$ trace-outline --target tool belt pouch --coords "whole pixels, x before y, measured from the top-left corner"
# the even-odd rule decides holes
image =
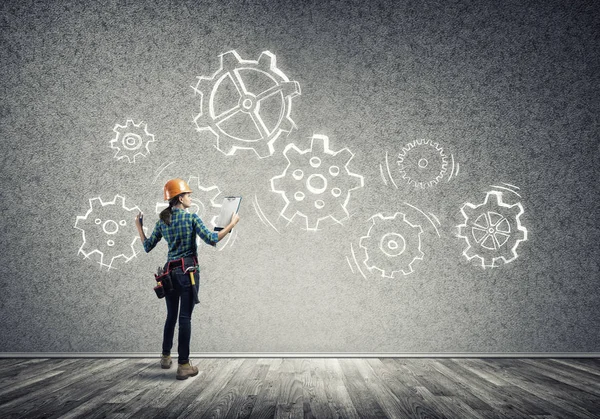
[[[153,288],[158,298],[160,299],[165,297],[165,293],[163,285],[159,282],[157,286]]]
[[[173,290],[173,286],[170,271],[161,275],[155,275],[155,279],[158,284],[154,289],[157,294],[158,298],[163,298],[165,295]]]

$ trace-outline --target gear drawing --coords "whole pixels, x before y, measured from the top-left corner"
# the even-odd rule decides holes
[[[527,229],[521,225],[520,218],[524,211],[522,203],[508,204],[502,201],[503,193],[496,191],[491,191],[486,194],[484,202],[478,205],[466,203],[461,207],[461,212],[464,217],[464,223],[458,226],[459,233],[458,237],[465,239],[467,246],[462,254],[469,260],[476,258],[480,259],[482,267],[498,267],[497,262],[510,263],[519,256],[516,251],[520,243],[527,240]]]
[[[407,181],[408,185],[412,184],[417,188],[431,187],[439,182],[447,171],[448,163],[448,157],[441,146],[436,142],[431,142],[430,140],[423,139],[412,141],[404,146],[398,156],[397,162],[400,175]]]
[[[380,214],[371,217],[372,224],[366,236],[361,237],[359,244],[364,250],[365,256],[363,263],[370,272],[374,270],[380,271],[382,277],[393,278],[400,271],[404,276],[413,272],[413,265],[416,260],[422,260],[424,255],[421,249],[421,235],[423,231],[421,226],[410,223],[406,218],[405,214],[398,212],[391,216],[384,216]]]
[[[150,153],[149,148],[149,143],[154,142],[154,135],[147,132],[147,124],[140,121],[137,125],[132,120],[128,119],[125,126],[117,124],[113,130],[116,134],[115,138],[110,141],[112,149],[116,150],[114,157],[118,160],[125,159],[130,163],[135,163],[136,156],[146,157]]]
[[[116,194],[112,201],[104,202],[99,197],[90,199],[90,207],[84,216],[78,216],[74,227],[82,232],[83,242],[78,252],[89,258],[93,254],[98,254],[101,267],[113,268],[114,262],[121,257],[126,263],[137,255],[134,246],[135,241],[140,239],[134,221],[139,208],[135,206],[130,208],[125,205],[125,197]]]
[[[236,51],[229,51],[220,56],[221,64],[220,69],[211,77],[200,76],[194,91],[201,96],[200,112],[194,119],[198,130],[210,130],[217,138],[217,149],[227,155],[232,155],[239,149],[252,149],[261,158],[271,156],[274,152],[274,143],[283,132],[290,132],[295,125],[290,116],[291,110],[292,98],[300,94],[300,87],[297,82],[289,80],[285,74],[277,68],[275,55],[268,51],[262,52],[258,60],[243,60]]]
[[[329,149],[329,138],[324,135],[313,135],[310,148],[302,151],[293,144],[288,144],[283,153],[288,161],[288,165],[282,174],[271,178],[272,191],[281,195],[286,203],[280,215],[290,222],[298,215],[306,219],[306,230],[318,230],[320,222],[328,218],[338,223],[350,216],[347,207],[352,191],[364,186],[364,177],[349,171],[348,166],[354,155],[346,148],[335,152]]]

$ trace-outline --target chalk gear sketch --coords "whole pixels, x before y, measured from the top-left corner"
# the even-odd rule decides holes
[[[448,163],[448,157],[441,146],[436,142],[424,139],[412,141],[404,146],[398,156],[397,162],[400,175],[409,185],[413,185],[418,188],[431,187],[439,182],[447,171]]]
[[[155,141],[154,136],[147,131],[147,124],[141,121],[136,125],[132,120],[128,119],[125,125],[116,124],[113,130],[116,134],[115,138],[110,141],[110,148],[116,150],[114,157],[118,160],[125,159],[130,163],[135,163],[136,156],[146,157],[150,153],[149,148],[149,144]]]
[[[191,176],[187,182],[191,187],[193,192],[191,197],[192,205],[186,211],[192,214],[197,214],[211,231],[216,224],[219,212],[222,205],[218,200],[222,200],[220,188],[215,185],[208,187],[204,187],[200,182],[199,176]],[[222,240],[222,244],[217,248],[222,251],[229,243],[233,244],[238,231],[230,233]],[[164,202],[158,202],[155,206],[155,213],[158,214],[164,209],[168,207],[168,203]],[[197,237],[196,240],[197,244],[200,245],[201,238]],[[208,220],[211,213],[215,214]]]
[[[98,263],[103,267],[112,268],[117,259],[122,259],[125,263],[130,261],[133,257],[137,256],[134,245],[139,236],[133,220],[139,210],[138,206],[126,207],[124,196],[116,195],[112,201],[104,202],[100,197],[89,199],[90,207],[84,216],[78,216],[74,227],[82,232],[83,242],[78,252],[88,258],[95,254],[99,259]]]
[[[277,68],[275,55],[268,51],[262,52],[258,60],[243,60],[236,51],[230,51],[220,55],[221,67],[212,77],[200,77],[194,89],[201,99],[200,113],[194,119],[199,131],[210,130],[217,138],[217,149],[227,155],[232,155],[239,149],[253,149],[260,158],[271,156],[274,152],[274,143],[282,132],[290,132],[295,125],[290,116],[292,98],[300,94],[300,87],[297,82],[289,80],[287,76]]]
[[[285,205],[280,215],[291,222],[297,215],[306,218],[306,230],[318,230],[320,222],[328,218],[338,223],[350,216],[347,207],[352,191],[364,186],[364,177],[349,171],[348,166],[354,155],[347,147],[335,152],[329,148],[329,138],[324,135],[313,135],[310,148],[302,151],[292,143],[287,145],[283,153],[288,161],[288,165],[282,174],[271,178],[272,191],[281,195],[285,201]]]
[[[361,237],[359,244],[364,251],[365,255],[363,263],[370,272],[376,270],[380,272],[382,277],[394,278],[398,272],[407,275],[413,272],[413,265],[416,260],[422,260],[424,255],[421,249],[421,235],[423,231],[420,225],[413,224],[407,220],[404,213],[398,212],[391,216],[385,216],[380,213],[370,218],[372,224],[366,236]]]
[[[458,237],[463,238],[467,244],[463,254],[468,260],[479,259],[483,268],[490,267],[497,267],[499,262],[510,263],[518,257],[517,250],[520,243],[527,240],[527,229],[521,224],[520,217],[524,211],[522,203],[510,204],[503,202],[503,193],[496,191],[491,191],[486,194],[484,202],[478,205],[465,203],[460,210],[464,218],[464,223],[458,226],[459,233]]]

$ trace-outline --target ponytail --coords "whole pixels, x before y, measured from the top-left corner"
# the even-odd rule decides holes
[[[169,202],[169,206],[162,211],[161,212],[159,216],[162,221],[168,226],[169,226],[171,222],[172,208],[174,206],[178,204],[179,200],[178,196],[174,196]]]

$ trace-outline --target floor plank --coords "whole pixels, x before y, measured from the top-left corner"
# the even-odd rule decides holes
[[[534,404],[528,404],[527,399],[523,400],[514,397],[506,387],[497,386],[462,367],[460,361],[453,359],[439,359],[434,362],[435,368],[447,377],[456,382],[458,386],[462,387],[464,391],[471,393],[478,399],[482,401],[487,405],[491,406],[493,410],[502,412],[503,416],[513,419],[525,418],[532,414],[544,414],[549,413],[540,409]],[[479,411],[483,413],[486,409],[479,408]],[[478,409],[475,405],[471,408]]]
[[[538,405],[546,409],[549,414],[556,415],[567,418],[589,418],[600,419],[600,416],[594,414],[586,409],[591,407],[584,402],[586,401],[581,399],[581,392],[577,389],[546,376],[532,366],[528,367],[524,367],[519,359],[495,359],[486,361],[489,363],[502,366],[502,373],[505,380],[510,382],[514,385],[513,392],[524,391],[524,396],[528,395]]]
[[[353,404],[361,417],[369,416],[373,418],[386,418],[384,411],[357,368],[353,359],[342,359],[333,361],[338,362],[342,372],[342,379],[344,384],[347,389]]]
[[[0,360],[0,418],[92,418],[257,418],[445,418],[480,419],[529,418],[547,419],[572,418],[600,419],[600,363],[597,359],[457,358],[320,358],[226,358],[200,359],[194,363],[199,369],[198,376],[181,381],[175,379],[176,364],[169,370],[160,369],[159,359],[4,359]]]
[[[354,405],[346,387],[343,382],[341,369],[337,360],[329,358],[322,360],[323,369],[316,369],[316,374],[323,380],[324,388],[330,410],[334,418],[346,418],[355,419],[360,417]]]
[[[588,363],[589,359],[549,359],[553,363],[557,363],[566,365],[570,367],[585,371],[595,375],[600,376],[600,365],[593,363],[589,362]]]

